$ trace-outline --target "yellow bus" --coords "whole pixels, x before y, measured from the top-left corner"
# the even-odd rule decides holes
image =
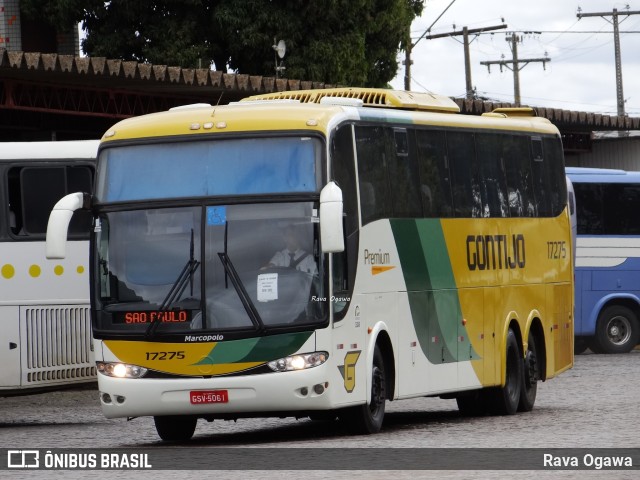
[[[90,209],[94,218],[91,243],[92,321],[101,405],[107,418],[153,416],[160,438],[171,441],[187,440],[193,436],[198,421],[262,416],[340,419],[354,433],[375,433],[381,429],[387,401],[427,396],[455,397],[463,414],[512,414],[533,409],[538,384],[573,366],[573,283],[570,229],[562,148],[558,129],[528,108],[502,109],[480,116],[460,116],[456,104],[446,97],[389,90],[342,88],[255,96],[227,106],[194,105],[121,121],[101,139],[95,190],[65,196],[52,211],[47,234],[47,256],[57,259],[65,255],[66,225],[75,210]]]

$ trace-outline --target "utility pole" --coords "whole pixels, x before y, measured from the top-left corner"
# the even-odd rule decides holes
[[[483,65],[486,65],[490,73],[490,66],[494,64],[500,65],[501,72],[504,66],[505,67],[512,70],[514,75],[514,102],[516,106],[521,106],[520,88],[519,71],[528,64],[534,62],[542,62],[545,69],[546,69],[546,62],[551,61],[552,60],[545,55],[545,58],[518,59],[517,43],[522,39],[513,32],[509,38],[509,36],[505,39],[510,43],[510,47],[512,51],[512,60],[487,61],[479,62]],[[521,62],[524,66],[520,67]]]
[[[432,39],[446,37],[452,37],[461,35],[463,36],[463,40],[465,63],[466,96],[467,99],[472,99],[474,95],[471,77],[471,69],[469,47],[470,43],[469,39],[469,35],[476,35],[472,41],[476,39],[479,34],[490,31],[507,28],[506,23],[494,26],[474,29],[469,30],[466,26],[461,30],[456,30],[454,25],[454,31],[435,35],[431,35],[424,37],[427,39]]]
[[[412,44],[409,37],[405,53],[405,60],[402,62],[405,66],[404,87],[406,91],[410,91],[411,87],[411,64],[412,66],[411,53],[412,49],[415,44]]]
[[[437,22],[455,2],[457,0],[452,0],[450,3],[436,19],[420,37],[416,41],[412,43],[410,36],[410,32],[408,32],[407,37],[407,45],[405,53],[405,60],[402,62],[405,66],[405,78],[404,87],[406,91],[411,91],[411,77],[410,72],[412,63],[411,54],[412,50],[418,43],[430,30]]]
[[[599,16],[609,21],[606,17],[611,16],[614,30],[614,43],[615,57],[616,79],[617,103],[617,114],[620,116],[626,116],[625,112],[623,91],[621,61],[619,32],[619,26],[618,15],[626,15],[627,17],[631,15],[640,14],[640,11],[627,11],[623,13],[619,13],[615,7],[611,13],[606,12],[590,13],[581,13],[579,9],[577,15],[578,19],[585,17]]]

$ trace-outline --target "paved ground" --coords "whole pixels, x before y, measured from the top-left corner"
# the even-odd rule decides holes
[[[453,447],[520,448],[640,448],[640,350],[626,355],[581,355],[576,357],[575,367],[557,378],[540,385],[535,409],[529,413],[503,417],[464,418],[459,415],[454,401],[424,398],[390,403],[382,433],[371,436],[349,436],[337,424],[288,419],[251,419],[234,422],[218,421],[211,423],[201,421],[192,442],[182,447],[194,452],[195,457],[208,453],[207,447],[253,447],[274,448],[274,452],[286,457],[288,449],[296,447],[327,448],[434,448]],[[94,385],[85,388],[18,397],[0,398],[0,448],[127,448],[132,449],[161,447],[151,419],[143,418],[127,421],[123,419],[106,420],[101,413]],[[369,478],[532,478],[639,478],[638,472],[600,471],[573,472],[421,472],[401,471],[343,472],[247,472],[229,471],[216,474],[217,478],[340,478],[355,478],[361,476]],[[132,472],[104,472],[48,472],[45,477],[84,478],[132,478]],[[46,472],[13,472],[0,472],[0,477],[17,478],[35,478]],[[165,478],[167,471],[133,473],[133,478]],[[200,478],[204,472],[190,471],[179,474],[184,479]]]

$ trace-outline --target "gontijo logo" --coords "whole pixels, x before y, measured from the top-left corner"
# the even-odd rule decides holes
[[[507,269],[524,268],[526,263],[525,246],[525,239],[523,234],[511,234],[510,238],[506,235],[467,235],[466,240],[467,263],[469,271],[480,270],[490,270]]]

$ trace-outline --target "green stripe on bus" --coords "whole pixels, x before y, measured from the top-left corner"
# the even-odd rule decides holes
[[[400,258],[402,270],[406,285],[407,291],[420,291],[431,290],[431,283],[420,235],[418,231],[416,221],[412,220],[399,219],[390,221]]]
[[[407,289],[413,323],[422,351],[431,363],[438,364],[479,358],[471,346],[466,329],[462,324],[462,311],[446,244],[440,221],[435,219],[392,219],[390,223],[394,236]]]
[[[265,362],[288,356],[298,351],[301,346],[306,342],[313,332],[301,332],[299,333],[286,334],[221,342],[217,343],[210,353],[195,365],[206,365],[236,363],[257,362]]]

